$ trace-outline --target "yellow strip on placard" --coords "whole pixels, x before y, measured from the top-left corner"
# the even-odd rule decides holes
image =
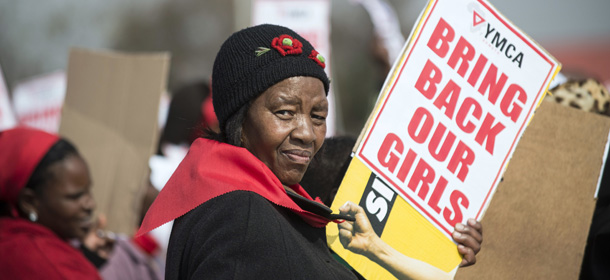
[[[414,208],[401,197],[397,195],[381,237],[388,244],[400,252],[412,258],[424,261],[448,273],[457,267],[461,261],[456,245],[430,223]],[[331,208],[335,213],[347,200],[358,204],[364,194],[365,189],[372,172],[357,158],[353,158],[333,203]],[[392,275],[380,266],[360,255],[355,254],[343,248],[338,237],[338,226],[332,222],[327,228],[327,238],[329,246],[334,251],[367,279],[395,279]]]
[[[341,186],[333,201],[331,208],[334,212],[338,212],[340,207],[347,201],[351,201],[358,204],[363,194],[368,181],[372,172],[357,158],[353,158],[341,184]],[[361,255],[355,254],[343,248],[338,237],[338,225],[331,223],[326,227],[327,237],[327,241],[330,248],[367,279],[394,279],[392,275],[380,266],[369,260],[365,257]]]
[[[547,95],[551,95],[552,97],[552,94],[549,89],[550,83],[548,83],[548,84],[544,90],[544,96],[541,98],[536,107],[536,109],[540,106],[542,102]],[[561,65],[559,64],[554,72],[550,78],[550,81],[553,81],[558,73],[559,73],[561,69]],[[528,121],[528,125],[531,120],[531,119]],[[533,114],[532,117],[533,119]]]

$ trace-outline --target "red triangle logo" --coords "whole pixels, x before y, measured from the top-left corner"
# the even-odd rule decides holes
[[[483,22],[485,22],[485,19],[480,16],[476,11],[473,11],[473,27],[478,25]]]

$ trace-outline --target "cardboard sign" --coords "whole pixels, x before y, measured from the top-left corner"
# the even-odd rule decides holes
[[[447,272],[457,267],[461,260],[451,236],[456,223],[465,223],[468,217],[480,220],[499,182],[517,143],[533,115],[534,110],[544,96],[549,84],[560,68],[559,64],[534,42],[514,26],[486,1],[464,0],[432,0],[424,10],[400,58],[395,64],[385,84],[376,107],[369,120],[350,166],[332,208],[337,209],[347,200],[357,202],[365,209],[377,234],[389,244],[406,255],[429,263]],[[340,248],[337,242],[330,246],[368,279],[385,279],[392,276],[377,273],[381,268]],[[329,240],[334,239],[329,231]]]
[[[16,125],[16,121],[11,107],[12,107],[9,99],[9,95],[7,89],[2,72],[0,67],[0,131],[3,130],[8,129]]]
[[[330,48],[330,27],[329,23],[330,7],[330,0],[253,0],[252,11],[252,25],[255,25],[267,23],[285,26],[293,30],[306,39],[313,45],[316,50],[326,58],[325,66],[325,71],[330,76],[331,71]],[[326,120],[327,126],[327,137],[333,136],[336,129],[336,117],[334,95],[331,90],[328,95],[329,107],[329,113]]]
[[[37,128],[52,133],[57,133],[59,129],[61,111],[64,100],[66,88],[66,74],[62,71],[57,71],[52,73],[32,78],[17,84],[13,91],[13,100],[14,108],[19,124]]]
[[[106,52],[98,52],[80,49],[73,49],[70,54],[68,70],[67,90],[60,128],[60,134],[73,142],[77,147],[89,165],[93,182],[92,191],[97,204],[98,212],[105,213],[109,219],[107,229],[131,235],[139,224],[141,203],[148,174],[148,161],[154,150],[157,139],[157,116],[161,95],[166,89],[169,61],[169,55],[165,53],[137,53],[133,54]]]
[[[456,279],[578,279],[595,205],[594,195],[604,157],[610,129],[610,118],[561,106],[550,102],[543,102],[521,140],[485,216],[483,247],[477,257],[477,262],[474,266],[458,270]]]

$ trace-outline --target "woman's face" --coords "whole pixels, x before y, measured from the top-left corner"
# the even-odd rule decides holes
[[[311,160],[323,143],[326,131],[326,119],[328,112],[328,103],[323,84],[319,79],[311,77],[291,77],[280,82],[269,88],[252,103],[244,121],[242,133],[242,145],[268,166],[284,185],[289,186],[300,182]]]
[[[95,203],[90,191],[91,185],[91,181],[88,168],[84,161],[80,156],[72,154],[60,161],[53,164],[48,167],[48,171],[52,173],[51,179],[47,184],[43,185],[39,195],[37,195],[34,206],[38,215],[38,223],[49,228],[61,237],[65,239],[74,238],[82,238],[91,228],[93,224],[92,213],[95,207]]]

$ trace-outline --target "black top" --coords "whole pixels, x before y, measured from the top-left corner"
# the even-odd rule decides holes
[[[357,279],[350,271],[333,259],[328,250],[324,228],[312,227],[291,211],[273,204],[258,194],[247,191],[234,191],[209,200],[175,221],[170,239],[166,267],[166,279]]]

